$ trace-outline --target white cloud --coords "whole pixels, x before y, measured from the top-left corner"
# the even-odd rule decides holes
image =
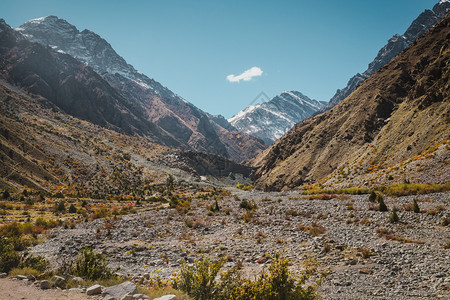
[[[259,76],[261,76],[263,72],[259,67],[253,67],[251,68],[236,76],[237,75],[231,74],[226,77],[226,79],[230,82],[240,82],[240,80],[249,81],[254,77]]]

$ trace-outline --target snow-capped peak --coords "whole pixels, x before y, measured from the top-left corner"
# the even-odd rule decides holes
[[[80,32],[76,27],[65,20],[54,16],[48,16],[28,21],[15,30],[18,30],[29,40],[46,45],[51,45],[54,50],[62,53],[66,53],[81,61],[95,70],[101,75],[107,73],[115,76],[119,75],[134,82],[139,86],[153,94],[160,95],[180,101],[187,102],[157,82],[149,78],[130,65],[119,55],[115,51],[109,43],[94,32],[86,29]]]
[[[245,133],[259,137],[269,145],[279,138],[298,122],[310,116],[324,106],[325,102],[320,102],[309,98],[298,91],[285,91],[269,101],[255,105],[251,105],[247,107],[228,120],[235,128]]]

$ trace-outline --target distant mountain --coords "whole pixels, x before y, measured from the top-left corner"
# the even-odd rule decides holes
[[[359,73],[352,77],[345,88],[339,89],[324,108],[319,111],[322,112],[329,110],[352,93],[359,85],[396,56],[430,28],[436,24],[446,16],[450,11],[450,0],[442,0],[434,6],[432,10],[426,10],[415,19],[403,35],[395,34],[382,49],[381,48],[374,60],[370,63],[367,70],[361,74]]]
[[[354,185],[368,185],[410,182],[425,183],[447,183],[450,179],[450,167],[448,163],[450,135],[450,84],[450,14],[447,17],[415,41],[405,50],[365,81],[349,96],[330,110],[302,121],[252,162],[259,167],[256,173],[256,187],[269,190],[278,190],[298,187],[304,184],[315,183],[331,186]]]
[[[30,41],[39,43],[50,47],[53,51],[70,55],[96,71],[99,75],[127,101],[127,106],[141,112],[146,120],[154,124],[165,135],[175,142],[167,143],[163,142],[164,145],[175,146],[188,150],[204,151],[216,154],[239,161],[253,157],[260,151],[265,148],[263,142],[251,136],[234,132],[234,128],[222,118],[209,115],[196,107],[157,82],[138,71],[117,54],[110,44],[94,32],[87,30],[80,31],[66,21],[55,16],[49,16],[26,22],[16,30]]]
[[[326,105],[327,103],[311,99],[299,92],[295,91],[286,91],[268,101],[263,103],[249,106],[228,120],[234,127],[240,131],[257,137],[261,139],[267,144],[271,144],[282,136],[297,123],[309,117],[314,113]]]

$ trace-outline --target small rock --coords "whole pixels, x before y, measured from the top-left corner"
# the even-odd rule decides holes
[[[123,296],[120,300],[133,300],[134,299],[132,295],[127,295]]]
[[[51,288],[51,284],[50,282],[46,280],[42,280],[41,282],[40,280],[40,288],[43,289],[49,289]]]
[[[80,277],[74,277],[71,279],[72,283],[76,284],[77,286],[81,286],[83,284],[84,280]]]
[[[105,288],[105,289],[102,294],[104,297],[109,296],[119,299],[127,295],[133,295],[138,293],[137,288],[135,284],[129,281],[127,281],[117,285],[113,286]]]
[[[32,282],[36,281],[36,277],[35,276],[30,274],[30,275],[27,276],[27,279]]]
[[[86,294],[89,295],[97,295],[102,293],[102,288],[104,287],[100,286],[102,285],[96,284],[92,286],[88,288],[87,287]]]
[[[369,275],[373,274],[373,270],[367,269],[360,269],[359,272],[361,274],[365,274]]]
[[[7,277],[7,273],[0,273],[0,278],[6,278]]]
[[[23,280],[27,279],[27,277],[23,275],[18,275],[15,277],[19,280]]]
[[[67,291],[71,292],[75,292],[82,293],[84,292],[83,289],[79,288],[71,288]]]
[[[140,299],[145,300],[150,298],[146,295],[142,294],[134,294],[132,297],[133,300],[136,299]]]
[[[66,281],[63,277],[59,276],[57,276],[55,275],[52,279],[52,280],[54,283],[56,287],[63,288],[65,286],[66,282]]]
[[[176,295],[167,295],[157,298],[152,299],[154,300],[169,300],[176,299]]]

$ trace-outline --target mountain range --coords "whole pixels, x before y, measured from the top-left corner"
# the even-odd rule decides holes
[[[440,21],[450,10],[450,1],[442,0],[434,6],[432,10],[426,10],[415,19],[403,35],[394,35],[382,49],[380,49],[376,57],[369,65],[367,70],[361,74],[359,73],[352,77],[345,88],[338,90],[328,103],[321,101],[312,100],[296,91],[289,92],[296,96],[298,95],[302,101],[298,102],[292,100],[293,97],[286,92],[279,95],[267,102],[259,105],[250,105],[228,120],[234,127],[241,131],[260,138],[270,145],[279,138],[296,124],[314,114],[322,113],[330,109],[348,96],[363,82],[407,47],[430,28]]]
[[[371,185],[411,181],[448,183],[449,101],[449,16],[433,26],[449,9],[449,1],[440,1],[432,10],[421,13],[403,36],[394,36],[361,76],[361,82],[353,80],[352,92],[335,106],[311,99],[297,91],[286,91],[266,102],[250,106],[230,119],[206,113],[154,80],[141,73],[119,56],[108,42],[89,30],[80,31],[65,20],[52,16],[31,20],[14,30],[0,18],[0,159],[3,163],[0,169],[2,187],[21,186],[45,189],[55,186],[73,186],[95,193],[116,193],[118,187],[138,189],[143,183],[155,182],[178,169],[182,177],[206,175],[234,178],[236,173],[248,178],[253,170],[256,188],[268,190],[291,189],[314,183],[336,187],[355,185]],[[246,166],[235,163],[251,159]]]
[[[425,33],[429,29],[436,24],[450,12],[450,1],[446,0],[441,0],[434,6],[432,10],[426,10],[419,15],[402,35],[396,34],[388,40],[387,44],[382,48],[381,48],[373,61],[368,65],[368,69],[361,74],[359,73],[350,78],[345,88],[337,90],[335,94],[329,101],[327,105],[318,112],[323,112],[329,110],[352,93],[362,82],[368,78],[406,48],[419,37]]]
[[[93,32],[88,30],[80,31],[66,21],[55,16],[50,16],[29,21],[16,29],[16,36],[44,46],[40,48],[35,44],[30,43],[27,47],[39,49],[38,54],[61,63],[71,62],[72,66],[62,68],[70,72],[74,66],[81,72],[89,73],[89,78],[85,81],[97,83],[88,87],[89,91],[81,92],[83,90],[76,82],[79,77],[75,74],[68,79],[60,77],[51,83],[47,82],[50,78],[44,76],[59,72],[46,70],[44,65],[33,71],[35,81],[30,82],[30,74],[25,77],[15,76],[14,80],[35,93],[40,94],[52,101],[66,112],[80,118],[89,120],[100,125],[111,125],[126,132],[148,136],[150,140],[167,146],[216,154],[239,161],[250,158],[266,147],[261,140],[237,131],[221,116],[212,116],[204,112],[157,82],[138,71],[115,52],[109,43]],[[92,107],[94,102],[83,95],[95,93],[110,100],[98,99],[108,105]],[[34,55],[34,62],[26,65],[35,66],[44,60],[31,50]],[[71,90],[64,95],[46,92],[46,89],[62,91]],[[53,66],[54,62],[47,61],[45,65]]]
[[[402,182],[443,183],[448,182],[450,172],[448,163],[450,131],[450,48],[450,14],[446,18],[415,41],[406,49],[367,79],[349,96],[327,112],[314,116],[299,123],[285,135],[252,162],[259,167],[256,173],[256,186],[261,189],[276,190],[297,188],[305,184],[317,183],[330,186],[361,186]]]
[[[297,91],[286,91],[266,102],[249,106],[228,120],[234,127],[240,131],[257,137],[263,140],[266,144],[270,145],[282,136],[297,123],[309,117],[314,113],[327,104],[327,103],[311,99]]]

